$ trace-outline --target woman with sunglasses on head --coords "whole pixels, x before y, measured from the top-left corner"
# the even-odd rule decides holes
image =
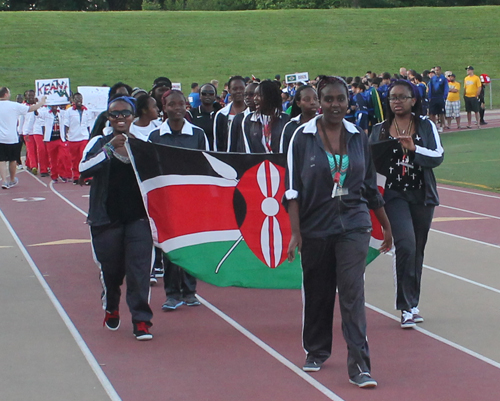
[[[189,111],[192,124],[201,128],[202,128],[209,142],[210,150],[217,150],[221,151],[223,149],[216,149],[214,141],[214,118],[216,114],[222,107],[216,100],[217,91],[214,85],[210,83],[208,83],[201,86],[200,91],[200,97],[201,105]]]
[[[391,248],[392,242],[390,226],[384,211],[382,198],[377,188],[376,175],[368,145],[368,138],[358,127],[344,119],[348,109],[349,95],[347,84],[341,78],[321,76],[318,83],[319,102],[323,113],[298,128],[292,137],[287,155],[286,190],[284,200],[291,221],[292,235],[288,249],[288,257],[291,262],[295,257],[295,248],[300,252],[303,275],[303,345],[307,355],[303,370],[309,372],[318,371],[331,354],[333,314],[336,294],[338,288],[343,333],[348,349],[347,368],[350,382],[362,388],[374,387],[378,384],[371,376],[369,349],[367,342],[364,289],[364,274],[372,227],[369,209],[372,209],[383,227],[384,239],[380,250],[385,252]]]
[[[289,144],[293,134],[299,126],[306,123],[316,116],[319,107],[319,103],[317,93],[313,87],[306,85],[302,85],[297,90],[291,106],[291,118],[284,128],[281,136],[280,149],[280,153],[287,153]]]
[[[395,247],[396,308],[401,311],[401,328],[411,328],[423,321],[418,308],[419,302],[424,251],[435,208],[439,201],[433,169],[442,163],[444,154],[436,125],[427,118],[420,116],[420,99],[417,88],[405,80],[397,80],[390,86],[387,99],[387,120],[375,126],[370,137],[377,171],[387,178],[384,195],[386,213],[391,224]],[[389,145],[385,151],[377,151],[377,143],[385,141]]]
[[[266,80],[259,83],[254,94],[254,99],[256,111],[247,115],[242,122],[242,138],[240,139],[245,153],[279,153],[280,149],[280,141],[284,126],[290,119],[291,116],[282,111],[281,91],[276,83],[270,80]]]
[[[164,114],[167,118],[160,127],[152,132],[149,137],[149,142],[160,144],[191,149],[210,150],[208,140],[203,130],[187,121],[184,117],[186,113],[186,99],[182,92],[177,90],[169,90],[163,94],[162,101]],[[185,271],[179,266],[172,263],[166,258],[164,258],[164,287],[166,294],[166,300],[162,306],[162,311],[173,311],[184,304],[188,306],[197,306],[201,304],[196,297],[196,278]]]
[[[104,325],[111,330],[117,330],[120,325],[119,307],[122,282],[126,278],[127,290],[126,299],[132,316],[133,332],[138,341],[149,340],[153,337],[150,332],[152,313],[149,305],[150,285],[150,275],[152,267],[153,243],[149,222],[134,172],[124,145],[128,137],[133,137],[130,131],[135,112],[135,103],[133,98],[119,94],[109,100],[107,114],[112,131],[105,135],[96,136],[90,140],[85,149],[79,168],[83,178],[93,177],[90,193],[90,204],[87,222],[90,227],[94,257],[101,270],[101,279],[103,286],[102,300],[105,311]]]

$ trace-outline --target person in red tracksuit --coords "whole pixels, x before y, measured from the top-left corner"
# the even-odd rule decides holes
[[[83,154],[83,151],[88,142],[90,134],[92,122],[92,115],[83,104],[83,96],[79,93],[75,93],[73,97],[74,102],[73,102],[72,106],[65,111],[65,117],[64,121],[66,138],[71,160],[72,179],[74,184],[77,184],[80,175],[79,170],[79,164]]]
[[[49,158],[50,174],[53,183],[57,183],[60,178],[62,182],[67,182],[72,173],[68,161],[67,149],[65,146],[65,139],[61,129],[63,113],[58,106],[52,105],[46,114],[43,122],[42,129],[45,144]]]

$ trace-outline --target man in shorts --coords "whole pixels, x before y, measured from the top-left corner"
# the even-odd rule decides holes
[[[22,104],[10,101],[11,93],[7,87],[0,87],[0,174],[2,182],[2,189],[8,189],[18,184],[18,180],[15,176],[16,172],[16,161],[19,154],[19,138],[17,130],[18,118],[25,115],[29,112],[34,111],[41,107],[45,102],[45,96],[38,103],[31,105]],[[8,162],[9,177],[7,177],[7,168],[4,162]]]
[[[460,110],[461,106],[460,97],[460,91],[461,87],[460,83],[456,81],[456,75],[450,72],[451,73],[447,76],[449,89],[448,97],[447,97],[445,105],[446,117],[447,125],[446,123],[445,129],[450,129],[451,123],[452,118],[455,118],[457,124],[457,128],[461,130],[460,121]]]
[[[448,81],[442,73],[440,65],[433,68],[434,74],[432,76],[428,84],[429,113],[430,118],[435,124],[439,118],[440,127],[439,128],[439,132],[443,132],[445,105],[445,99],[447,99],[449,89],[448,85]]]
[[[479,113],[479,97],[482,89],[480,78],[474,74],[474,68],[471,66],[466,67],[467,75],[464,80],[464,96],[465,106],[467,114],[467,128],[470,129],[472,124],[471,121],[471,113],[475,112],[476,126],[480,129],[479,120],[480,122]]]

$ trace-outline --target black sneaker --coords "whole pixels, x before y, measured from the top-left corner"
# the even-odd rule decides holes
[[[48,173],[41,173],[40,176],[43,177],[49,177],[50,174]]]
[[[188,306],[197,306],[201,305],[201,304],[195,295],[196,294],[191,294],[187,295],[182,299],[184,303]]]
[[[149,332],[149,328],[153,325],[151,323],[147,322],[136,322],[138,323],[133,323],[133,328],[134,326],[133,332],[136,339],[140,341],[144,341],[151,340],[154,336]]]
[[[156,278],[159,278],[164,276],[164,269],[162,268],[157,268],[155,267],[153,271],[154,271],[154,274]]]
[[[409,311],[402,310],[401,321],[401,328],[406,329],[410,328],[414,328],[416,325],[415,321],[413,319],[413,314]]]
[[[120,324],[120,318],[118,310],[110,312],[106,311],[105,316],[104,323],[103,321],[103,326],[107,327],[110,330],[115,331],[119,328]]]
[[[321,368],[322,363],[314,360],[312,359],[306,359],[306,361],[304,365],[303,366],[302,370],[306,372],[316,372],[320,370]]]
[[[150,285],[152,286],[156,285],[158,281],[154,273],[153,272],[150,276]]]
[[[165,311],[172,311],[176,309],[180,306],[184,304],[184,302],[176,299],[174,298],[169,297],[166,301],[162,306],[162,310]]]
[[[421,323],[425,320],[424,319],[419,313],[420,312],[418,308],[419,307],[413,307],[411,310],[413,321],[416,323]]]
[[[356,385],[361,388],[373,388],[377,387],[377,381],[372,378],[371,377],[370,373],[366,372],[362,372],[357,375],[349,379],[349,383]]]

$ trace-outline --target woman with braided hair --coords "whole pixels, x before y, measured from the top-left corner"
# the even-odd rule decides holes
[[[387,100],[387,120],[375,126],[370,137],[377,171],[387,177],[384,194],[385,210],[391,224],[394,237],[395,250],[396,308],[401,311],[401,328],[414,328],[416,324],[424,321],[419,312],[418,306],[419,302],[424,251],[433,216],[434,209],[439,203],[435,177],[432,169],[442,164],[444,153],[436,125],[420,113],[421,100],[417,88],[406,80],[396,80],[389,89]],[[377,143],[385,147],[384,143],[388,144],[388,152],[376,152]]]
[[[374,211],[383,228],[384,240],[380,249],[383,253],[391,248],[392,238],[389,222],[383,208],[384,202],[377,188],[376,175],[368,145],[368,138],[358,127],[344,119],[348,108],[349,94],[347,85],[341,78],[321,76],[318,85],[318,97],[323,114],[314,118],[296,130],[290,143],[287,155],[286,189],[284,201],[290,217],[292,236],[288,249],[289,261],[294,260],[296,247],[300,251],[303,274],[303,293],[304,307],[303,330],[303,345],[307,355],[303,370],[310,372],[318,371],[331,354],[333,314],[336,292],[338,288],[343,333],[348,349],[348,368],[349,382],[361,388],[375,387],[377,383],[371,376],[369,349],[366,336],[364,285],[364,274],[372,227],[369,209]]]

